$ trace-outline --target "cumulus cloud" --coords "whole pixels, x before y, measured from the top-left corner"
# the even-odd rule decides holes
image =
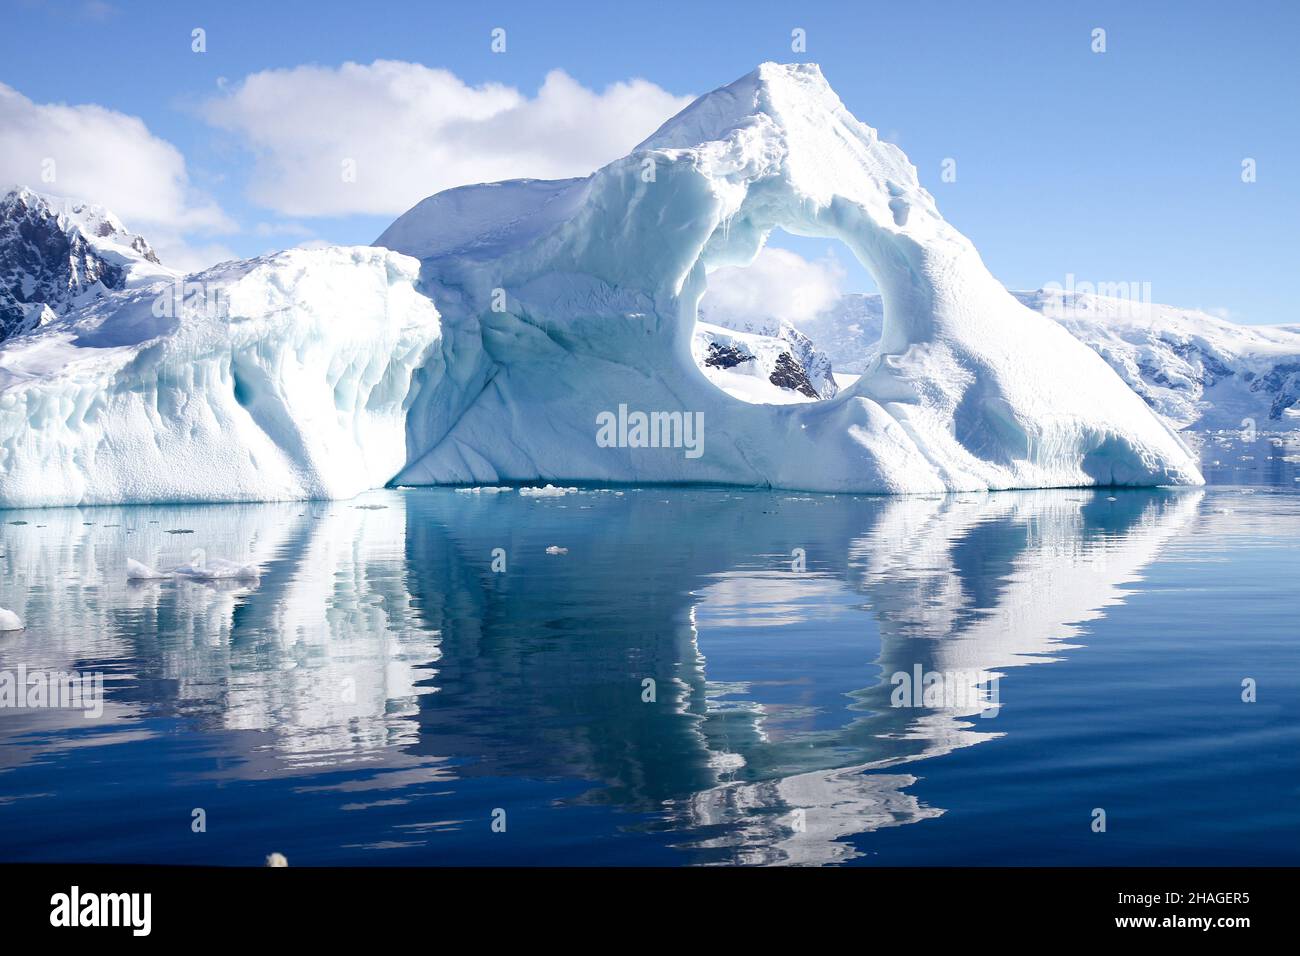
[[[700,307],[712,317],[730,319],[783,319],[797,325],[812,318],[834,305],[843,293],[845,270],[832,255],[811,261],[789,250],[769,246],[763,248],[749,267],[727,266],[716,269],[708,275],[708,289]]]
[[[0,82],[0,184],[22,184],[45,193],[99,203],[117,213],[131,229],[144,232],[153,225],[174,236],[193,231],[230,231],[235,227],[213,201],[197,193],[189,182],[184,157],[173,145],[153,135],[141,119],[96,105],[38,104]]]
[[[512,178],[560,178],[583,175],[624,154],[690,101],[641,79],[616,83],[597,93],[560,70],[550,72],[533,98],[503,84],[468,85],[449,71],[408,62],[379,60],[369,64],[346,63],[336,68],[309,65],[253,73],[206,104],[203,112],[209,122],[240,137],[256,157],[248,192],[257,204],[287,215],[399,214],[430,194],[453,186]]]

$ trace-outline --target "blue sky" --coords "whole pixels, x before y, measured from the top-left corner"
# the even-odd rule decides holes
[[[382,231],[407,193],[367,191],[364,210],[340,211],[334,199],[318,198],[293,163],[311,161],[314,138],[292,132],[293,121],[317,116],[331,149],[360,118],[339,66],[390,60],[450,71],[466,90],[446,94],[470,112],[481,107],[481,84],[506,84],[525,100],[536,98],[550,70],[563,69],[579,92],[557,87],[552,108],[582,110],[581,88],[600,98],[608,86],[641,77],[656,87],[628,93],[634,108],[611,96],[591,116],[634,126],[673,98],[702,93],[733,80],[764,60],[815,61],[852,111],[906,151],[947,218],[971,237],[994,273],[1011,288],[1034,288],[1054,281],[1149,282],[1154,301],[1220,311],[1244,322],[1299,322],[1290,283],[1300,249],[1300,85],[1294,45],[1300,23],[1300,4],[1288,2],[1198,3],[636,3],[155,3],[10,0],[0,35],[0,80],[38,111],[52,104],[97,105],[143,122],[151,151],[159,163],[158,140],[176,147],[184,168],[168,172],[188,194],[151,207],[145,198],[126,199],[142,232],[166,234],[169,209],[184,223],[172,243],[196,256],[250,255],[301,242],[369,243]],[[454,150],[454,160],[431,165],[430,185],[403,183],[415,198],[486,169],[566,171],[632,134],[625,129],[586,145],[572,129],[548,132],[545,123],[479,132],[439,124],[440,103],[424,98],[411,114],[391,100],[366,118],[391,137],[424,122],[427,142]],[[252,89],[240,87],[251,74],[315,64],[323,71],[281,77],[283,117],[266,114]],[[10,145],[0,176],[59,193],[22,174],[34,160]],[[401,150],[386,150],[386,180],[402,180]],[[791,29],[806,30],[807,53],[791,52]],[[506,29],[506,53],[490,51],[492,28]],[[822,251],[806,241],[777,240],[811,257]],[[1091,52],[1091,32],[1106,29],[1106,53]],[[956,159],[957,181],[940,181],[943,159]],[[191,51],[194,27],[206,30],[206,53]],[[1242,183],[1242,160],[1257,163],[1257,182]],[[867,285],[853,266],[848,287]],[[94,157],[69,157],[73,170]]]

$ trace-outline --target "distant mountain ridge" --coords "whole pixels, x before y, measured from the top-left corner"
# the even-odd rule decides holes
[[[1012,291],[1017,301],[1054,320],[1100,355],[1147,404],[1180,428],[1203,430],[1240,429],[1248,419],[1261,431],[1287,430],[1300,426],[1300,325],[1255,326],[1236,324],[1201,311],[1066,290]],[[883,309],[879,294],[845,294],[835,306],[798,326],[828,358],[837,373],[861,374],[874,358],[882,327]]]

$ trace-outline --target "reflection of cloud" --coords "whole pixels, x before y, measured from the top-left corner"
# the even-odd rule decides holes
[[[716,575],[714,581],[699,592],[699,602],[710,606],[711,620],[715,626],[778,627],[806,620],[810,613],[826,613],[828,599],[843,592],[843,582],[832,576],[807,572],[796,574],[783,570],[752,570],[748,571],[727,571]]]

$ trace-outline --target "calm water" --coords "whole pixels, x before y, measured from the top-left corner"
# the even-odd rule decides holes
[[[103,673],[103,713],[95,719],[71,708],[0,709],[0,860],[257,864],[273,850],[297,864],[1300,864],[1300,492],[1293,446],[1223,442],[1205,448],[1210,488],[1178,491],[1053,491],[899,499],[663,488],[593,490],[546,497],[426,489],[385,491],[338,503],[66,509],[0,512],[0,605],[20,612],[27,631],[0,637],[0,673]],[[127,558],[171,568],[198,552],[262,565],[257,582],[126,582]],[[900,674],[928,677],[933,694],[906,698]],[[1092,832],[1095,808],[1106,811],[1106,833]],[[1249,677],[1258,700],[1241,700]]]

